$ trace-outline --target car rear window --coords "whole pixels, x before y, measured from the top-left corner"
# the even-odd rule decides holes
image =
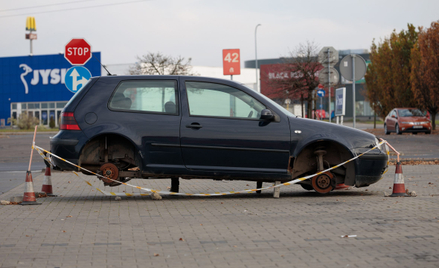
[[[111,110],[130,111],[171,114],[175,115],[178,114],[177,82],[174,80],[130,80],[128,81],[122,81],[116,89],[111,98],[108,105]]]

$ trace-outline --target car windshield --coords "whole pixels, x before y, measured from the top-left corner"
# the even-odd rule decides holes
[[[418,109],[401,109],[403,110],[399,110],[399,116],[402,117],[407,117],[420,116],[424,116],[420,110]]]

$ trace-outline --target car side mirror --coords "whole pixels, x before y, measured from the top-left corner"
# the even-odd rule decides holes
[[[394,115],[390,116],[393,118],[396,118],[396,116]]]
[[[274,115],[272,111],[268,109],[263,109],[261,112],[261,114],[260,119],[266,121],[270,121],[274,120]]]

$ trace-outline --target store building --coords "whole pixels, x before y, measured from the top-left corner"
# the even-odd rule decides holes
[[[68,70],[73,66],[64,58],[64,54],[53,54],[51,55],[43,55],[8,57],[0,57],[0,125],[4,126],[8,123],[8,118],[18,118],[20,114],[25,113],[29,116],[35,117],[39,120],[41,125],[48,126],[52,119],[57,127],[61,111],[70,99],[76,93],[65,86],[65,77]],[[101,52],[93,52],[93,56],[84,66],[90,72],[91,76],[101,76],[101,66],[99,62],[101,57]],[[86,80],[79,78],[76,84],[86,83]]]
[[[334,110],[334,93],[336,88],[342,87],[346,87],[346,117],[353,117],[353,90],[352,81],[348,81],[340,75],[340,80],[339,85],[331,89],[331,95],[332,101],[330,109],[329,108],[328,90],[326,87],[326,96],[322,98],[317,98],[316,103],[316,109],[323,109],[327,113]],[[285,74],[280,74],[275,70],[279,70],[278,65],[284,63],[288,59],[284,58],[279,58],[275,59],[258,59],[258,66],[261,70],[259,76],[262,79],[266,79],[267,81],[261,81],[261,93],[266,94],[269,90],[268,85],[270,83],[269,79],[276,79]],[[360,80],[356,81],[355,92],[355,109],[357,117],[362,117],[369,118],[373,116],[373,111],[369,102],[365,96],[365,80],[363,76]],[[339,50],[339,62],[334,66],[340,74],[339,66],[340,62],[346,55],[353,54],[360,55],[369,65],[370,61],[368,50],[363,49],[359,49],[355,50]],[[290,100],[291,102],[289,110],[301,117],[302,110],[299,108],[301,100],[298,97],[297,99]],[[244,68],[255,68],[255,60],[244,61]],[[285,99],[281,98],[275,100],[281,105],[285,106]],[[306,111],[307,107],[303,109]]]

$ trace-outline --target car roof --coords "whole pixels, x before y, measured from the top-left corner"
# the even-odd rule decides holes
[[[218,78],[202,76],[196,76],[176,75],[113,75],[109,76],[97,76],[93,78],[104,79],[121,79],[119,80],[128,79],[167,79],[165,78],[172,79],[177,79],[183,77],[187,79],[204,80],[208,79],[213,81],[213,80],[217,81],[232,82],[239,84],[235,81],[227,79],[222,78]]]

